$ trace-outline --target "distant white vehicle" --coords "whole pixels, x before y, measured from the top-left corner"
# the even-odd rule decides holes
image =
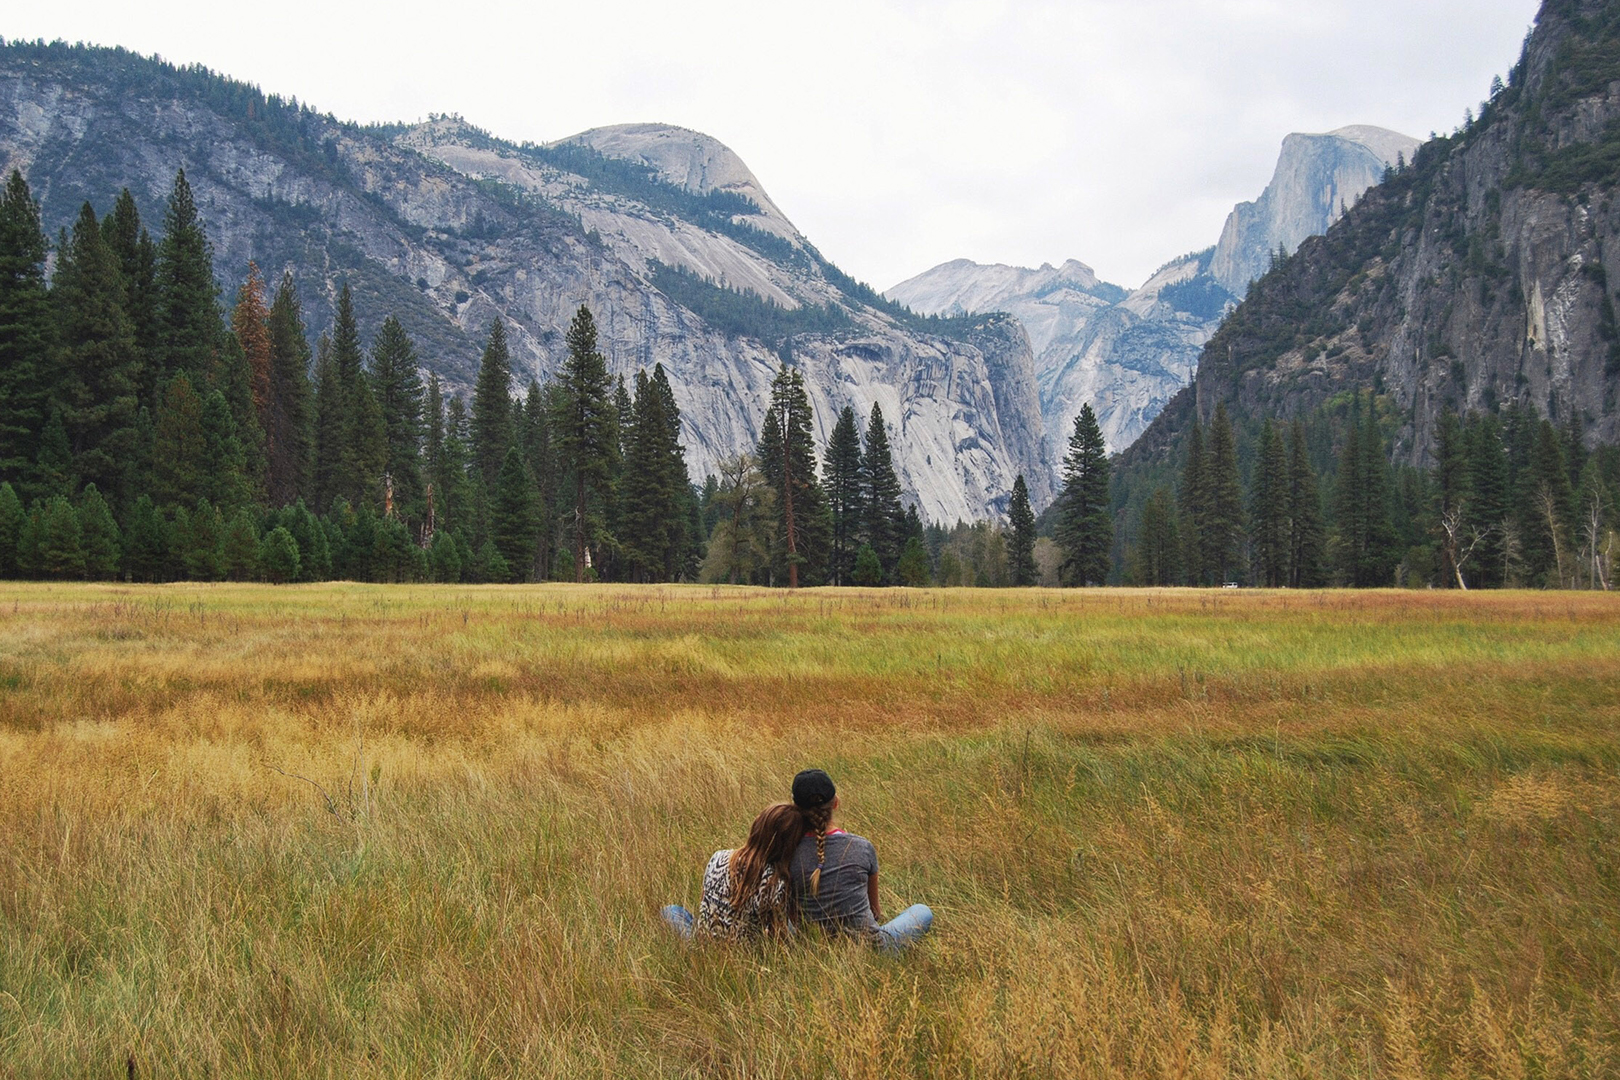
[[[1222,587],[1226,589],[1236,589],[1240,588],[1239,583],[1232,581],[1224,582]]]

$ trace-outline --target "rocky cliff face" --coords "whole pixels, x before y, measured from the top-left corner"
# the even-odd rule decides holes
[[[886,295],[920,313],[950,315],[976,311],[1005,311],[1014,316],[1027,332],[1034,354],[1041,415],[1049,439],[1056,448],[1064,442],[1083,403],[1091,402],[1110,447],[1118,450],[1135,439],[1173,394],[1191,379],[1198,350],[1216,326],[1208,312],[1190,313],[1164,298],[1165,287],[1187,286],[1207,262],[1208,252],[1169,264],[1134,294],[1099,280],[1088,266],[1078,261],[1032,269],[956,260],[895,286]],[[1221,294],[1212,303],[1216,317],[1230,298]]]
[[[1308,237],[1321,234],[1382,177],[1389,166],[1410,159],[1420,144],[1416,139],[1372,126],[1350,126],[1324,134],[1291,134],[1285,138],[1273,177],[1258,200],[1237,205],[1227,220],[1209,267],[1215,281],[1234,296],[1243,296],[1250,283],[1264,273],[1279,250],[1290,254]]]
[[[592,306],[612,371],[625,376],[662,362],[682,408],[689,464],[698,477],[755,443],[775,368],[785,359],[805,369],[823,439],[845,403],[865,416],[874,401],[883,403],[906,496],[932,521],[971,519],[1001,512],[1016,474],[1025,473],[1037,502],[1051,498],[1053,469],[1042,436],[1030,347],[1021,327],[993,318],[927,323],[886,302],[837,271],[799,234],[736,155],[707,135],[654,124],[596,129],[549,147],[515,146],[451,118],[410,126],[356,127],[203,72],[178,70],[118,50],[0,46],[0,169],[21,168],[41,201],[49,230],[70,223],[85,199],[105,211],[120,188],[129,187],[154,233],[176,168],[185,168],[210,231],[220,277],[234,284],[255,259],[271,281],[293,271],[313,330],[325,328],[339,281],[351,284],[363,332],[395,313],[416,340],[424,360],[453,390],[470,388],[482,339],[495,316],[507,321],[518,378],[543,377],[558,365],[567,323],[580,303]]]
[[[1488,412],[1516,402],[1564,424],[1574,417],[1590,442],[1620,439],[1620,336],[1614,314],[1618,281],[1606,268],[1620,263],[1620,108],[1620,10],[1594,0],[1548,0],[1510,82],[1468,129],[1423,145],[1407,168],[1372,191],[1324,236],[1306,240],[1295,255],[1260,279],[1204,351],[1194,386],[1177,397],[1126,457],[1127,469],[1171,458],[1195,415],[1207,419],[1218,401],[1226,400],[1237,417],[1302,415],[1345,389],[1372,387],[1397,421],[1391,452],[1397,461],[1431,465],[1436,418],[1442,409]]]
[[[1026,329],[1033,348],[1042,417],[1054,448],[1063,445],[1083,404],[1091,403],[1111,450],[1129,447],[1196,372],[1200,351],[1251,280],[1266,269],[1279,246],[1291,251],[1306,237],[1322,232],[1383,175],[1386,167],[1416,150],[1417,141],[1380,128],[1357,126],[1322,135],[1291,135],[1285,140],[1273,180],[1259,199],[1234,208],[1217,247],[1170,262],[1131,293],[1098,280],[1091,268],[1078,261],[1032,269],[955,260],[891,288],[886,295],[922,313],[943,314],[998,310],[1012,313]]]

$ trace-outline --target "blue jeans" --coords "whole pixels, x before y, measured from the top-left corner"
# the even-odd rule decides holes
[[[695,916],[683,906],[671,904],[661,909],[661,914],[666,923],[682,938],[689,939],[693,938],[695,923]]]
[[[878,946],[880,950],[889,953],[898,953],[917,941],[930,930],[933,920],[933,914],[930,908],[922,904],[915,904],[878,929]]]
[[[877,945],[880,950],[889,953],[901,952],[928,932],[933,922],[933,913],[927,905],[917,904],[905,910],[901,914],[878,929]],[[685,906],[671,904],[661,909],[662,918],[671,929],[684,939],[692,939],[696,919]]]

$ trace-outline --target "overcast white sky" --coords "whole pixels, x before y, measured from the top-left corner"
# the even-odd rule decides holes
[[[548,141],[594,126],[653,120],[704,130],[737,150],[790,218],[837,264],[883,289],[952,257],[1030,265],[1077,257],[1117,284],[1133,287],[1167,259],[1214,243],[1230,206],[1263,190],[1284,134],[1367,122],[1419,136],[1452,128],[1514,62],[1539,0],[826,0],[748,4],[715,0],[597,0],[371,4],[285,0],[273,5],[57,0],[0,13],[0,36],[85,40],[202,64],[352,120],[409,120],[452,111],[506,139]]]

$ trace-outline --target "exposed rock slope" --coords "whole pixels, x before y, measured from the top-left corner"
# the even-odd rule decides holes
[[[1381,181],[1387,167],[1411,158],[1420,142],[1405,135],[1372,126],[1350,126],[1324,134],[1291,134],[1285,138],[1272,180],[1258,200],[1237,205],[1229,216],[1211,261],[1210,272],[1215,281],[1235,296],[1243,296],[1250,282],[1264,274],[1278,250],[1292,253],[1304,239],[1325,232],[1366,190]]]
[[[1548,0],[1508,84],[1468,129],[1423,145],[1407,168],[1369,193],[1323,236],[1304,241],[1295,255],[1260,279],[1204,350],[1194,386],[1179,395],[1125,457],[1126,472],[1172,459],[1195,415],[1208,419],[1217,401],[1226,400],[1239,422],[1262,415],[1298,416],[1347,389],[1373,387],[1396,422],[1392,455],[1414,465],[1430,465],[1436,418],[1443,408],[1489,412],[1514,401],[1566,424],[1573,414],[1589,441],[1620,439],[1620,335],[1614,319],[1617,279],[1606,267],[1620,264],[1620,76],[1620,7],[1591,0]]]
[[[1032,269],[955,260],[893,287],[887,295],[919,312],[941,314],[1004,309],[1017,317],[1028,332],[1036,357],[1036,374],[1046,430],[1055,447],[1062,445],[1083,403],[1092,404],[1111,449],[1128,447],[1195,373],[1200,350],[1253,277],[1264,271],[1279,246],[1291,252],[1304,238],[1322,231],[1384,174],[1385,167],[1414,152],[1418,141],[1378,128],[1357,125],[1324,135],[1290,135],[1285,140],[1272,182],[1258,200],[1234,208],[1217,247],[1170,262],[1132,293],[1098,280],[1091,269],[1078,261]]]
[[[755,441],[772,377],[783,357],[806,369],[823,439],[844,403],[864,414],[879,400],[892,426],[897,469],[908,496],[933,521],[969,519],[1001,511],[1016,474],[1025,473],[1038,503],[1050,499],[1052,468],[1041,434],[1031,353],[1021,328],[994,317],[934,324],[911,316],[840,273],[799,234],[743,163],[719,142],[698,133],[654,124],[603,128],[546,147],[514,146],[452,118],[411,126],[355,127],[204,72],[177,69],[118,50],[13,45],[0,47],[0,168],[21,167],[42,202],[50,230],[70,222],[86,198],[104,211],[120,188],[128,186],[155,232],[175,169],[184,166],[209,227],[221,278],[240,281],[251,258],[274,280],[285,267],[297,275],[311,324],[324,328],[338,281],[351,283],[364,331],[394,312],[416,339],[425,362],[454,389],[470,386],[482,337],[496,315],[508,322],[519,378],[546,374],[560,361],[567,322],[581,302],[593,307],[612,370],[625,376],[660,361],[668,371],[683,415],[689,462],[698,477]]]

